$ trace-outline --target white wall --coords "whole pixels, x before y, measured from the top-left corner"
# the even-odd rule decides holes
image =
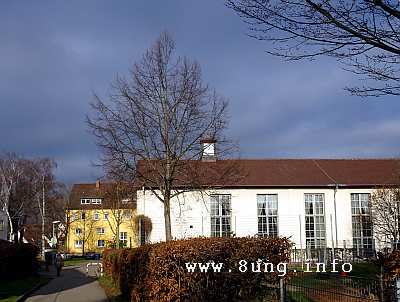
[[[209,193],[231,194],[232,212],[232,230],[238,237],[255,235],[257,231],[257,194],[278,194],[278,235],[289,237],[297,248],[305,248],[305,222],[304,193],[323,193],[325,198],[325,218],[327,247],[343,247],[352,248],[351,199],[351,193],[371,193],[372,189],[338,189],[336,195],[337,245],[336,244],[334,196],[334,188],[296,189],[241,189],[217,190]],[[176,238],[186,238],[194,236],[210,236],[210,214],[209,209],[210,197],[204,193],[203,194],[195,193],[186,193],[172,200],[171,205],[172,235]],[[138,191],[138,213],[149,217],[153,225],[149,241],[154,242],[165,240],[163,205],[150,191]]]

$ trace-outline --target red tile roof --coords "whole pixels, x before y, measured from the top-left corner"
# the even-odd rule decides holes
[[[113,204],[112,200],[107,197],[107,192],[112,192],[114,184],[112,183],[105,183],[101,182],[101,183],[74,184],[70,193],[69,198],[69,203],[68,208],[71,209],[107,209],[112,208]],[[102,198],[102,204],[81,204],[81,198]],[[136,200],[131,200],[133,201],[126,204],[121,205],[122,208],[134,208],[136,205]],[[131,190],[134,191],[135,189]]]
[[[188,177],[182,172],[174,184],[179,187],[193,185],[192,178],[196,177],[200,179],[200,183],[214,187],[326,187],[330,186],[369,187],[400,184],[400,159],[392,159],[249,159],[205,161],[186,161],[181,171],[185,170],[194,173]],[[74,184],[70,197],[70,208],[102,208],[98,205],[80,205],[80,198],[89,197],[103,197],[102,190],[96,189],[96,184]],[[235,177],[221,178],[219,172],[234,167],[238,169],[232,170],[242,175]],[[107,200],[103,201],[103,207],[107,207]],[[102,183],[103,188],[112,185]],[[142,170],[147,165],[141,162]],[[151,173],[148,168],[146,174]]]
[[[395,184],[399,183],[400,177],[400,159],[241,159],[237,160],[195,161],[186,161],[184,165],[181,165],[181,170],[190,171],[191,175],[187,178],[183,172],[175,181],[175,186],[184,186],[190,183],[190,178],[196,177],[200,179],[200,183],[218,187],[297,187],[301,186],[314,187],[337,185],[342,186],[366,186],[371,187],[379,185]],[[236,173],[241,174],[241,177],[230,177],[226,179],[217,176],[222,171],[230,169],[236,166]],[[142,163],[142,171],[144,171],[143,167],[149,166]],[[144,174],[150,175],[149,168]]]
[[[243,186],[326,186],[338,184],[344,186],[372,186],[398,183],[400,178],[400,159],[257,159],[253,160],[241,160],[240,162],[246,175],[239,183],[232,185]]]

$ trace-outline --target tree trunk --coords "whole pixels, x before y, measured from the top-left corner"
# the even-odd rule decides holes
[[[7,217],[9,221],[9,241],[12,242],[13,240],[13,233],[14,233],[12,221],[8,208],[5,209],[5,210]]]
[[[164,198],[164,213],[165,227],[165,231],[166,241],[168,241],[172,240],[171,224],[170,209],[170,196],[171,195],[167,194],[166,195]]]
[[[84,257],[85,251],[86,231],[86,214],[85,212],[84,221],[83,228],[84,226],[83,235],[82,250],[82,254]]]
[[[118,221],[115,223],[117,224],[116,227],[116,249],[119,249],[120,247],[120,240],[119,235],[120,225],[120,221],[118,217]]]

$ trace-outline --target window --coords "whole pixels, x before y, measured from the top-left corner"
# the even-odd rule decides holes
[[[120,232],[120,243],[122,247],[126,247],[127,245],[127,238],[128,240],[127,232]]]
[[[97,229],[97,234],[101,235],[105,234],[105,230],[104,227],[100,227],[98,228]]]
[[[82,245],[83,241],[81,240],[75,240],[75,247],[82,247]]]
[[[97,212],[95,212],[94,215],[94,220],[99,220],[100,218],[100,214]]]
[[[109,214],[110,213],[106,212],[104,214],[104,220],[108,220],[109,218]]]
[[[123,218],[127,220],[131,219],[132,215],[131,217],[131,211],[129,210],[124,210],[123,213]]]
[[[225,194],[224,195],[220,194],[221,195],[211,195],[211,237],[227,237],[231,235],[231,195]]]
[[[257,197],[257,204],[258,226],[258,234],[262,236],[278,236],[278,226],[277,222],[278,218],[278,194],[272,194],[262,195],[258,194]]]
[[[100,198],[93,198],[92,200],[91,198],[91,203],[94,204],[101,204],[102,203],[102,199]]]
[[[130,201],[131,203],[131,199],[129,198],[125,198],[121,200],[121,203],[125,205],[129,203]]]
[[[81,215],[81,219],[84,220],[85,220],[86,216],[85,217],[85,212],[82,212]]]
[[[105,245],[105,240],[97,240],[97,247],[104,247]]]
[[[80,228],[76,228],[75,231],[76,236],[77,235],[81,235],[82,233],[82,229]]]
[[[91,202],[92,201],[88,198],[81,198],[81,204],[90,204]]]
[[[100,198],[81,198],[81,204],[100,204],[102,203],[102,199]]]
[[[324,194],[305,194],[305,222],[306,240],[306,244],[307,248],[315,249],[316,248],[323,248],[326,246],[325,231],[325,224],[324,201]]]
[[[4,220],[0,220],[0,231],[3,231],[4,229]]]
[[[353,243],[353,248],[363,255],[368,256],[366,253],[372,252],[373,245],[372,234],[372,225],[370,211],[370,204],[369,202],[370,194],[366,193],[352,193],[351,196],[352,223]]]
[[[74,221],[78,219],[78,214],[77,213],[73,213],[71,217],[71,220]]]

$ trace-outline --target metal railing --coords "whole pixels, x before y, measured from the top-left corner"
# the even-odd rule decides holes
[[[389,302],[396,301],[396,286],[394,281],[387,281],[376,279],[369,279],[356,277],[342,276],[338,274],[328,273],[315,273],[295,272],[285,283],[284,288],[285,298],[281,301],[299,301],[332,302],[336,301],[345,302],[362,302],[366,301],[375,302]]]
[[[303,249],[297,249],[295,248],[291,250],[291,262],[296,263],[303,263],[307,261],[331,263],[333,259],[343,262],[349,262],[353,263],[366,261],[367,260],[376,259],[376,251],[372,249],[359,249],[339,248],[335,248]]]

